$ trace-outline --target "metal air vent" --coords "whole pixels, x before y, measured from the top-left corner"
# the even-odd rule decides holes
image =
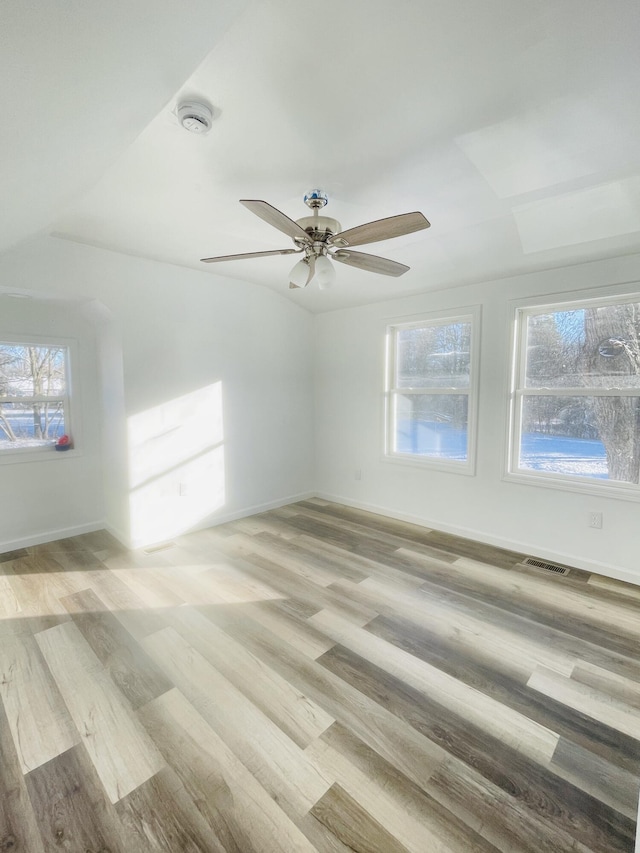
[[[154,545],[150,546],[144,550],[144,554],[151,554],[171,549],[175,546],[175,542],[167,542]]]
[[[570,570],[566,567],[540,560],[540,559],[529,557],[522,562],[522,565],[529,566],[551,572],[557,574],[566,575]]]

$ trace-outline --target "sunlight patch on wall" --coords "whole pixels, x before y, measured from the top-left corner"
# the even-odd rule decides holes
[[[523,249],[526,254],[605,239],[640,231],[640,177],[635,177],[569,193],[514,208],[513,213],[519,231]]]
[[[223,430],[222,383],[218,382],[139,413],[128,418],[130,514],[131,546],[139,547],[170,538],[193,528],[225,504],[225,482]]]

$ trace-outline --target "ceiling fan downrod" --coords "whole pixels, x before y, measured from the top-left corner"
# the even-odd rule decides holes
[[[312,216],[303,217],[295,221],[306,233],[313,243],[320,243],[324,245],[331,237],[341,231],[341,225],[337,220],[330,217],[320,215],[319,211],[328,204],[328,194],[319,189],[313,189],[304,195],[304,202],[313,212]],[[304,241],[293,240],[300,246]]]

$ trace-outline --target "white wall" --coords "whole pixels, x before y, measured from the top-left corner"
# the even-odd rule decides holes
[[[511,300],[562,293],[613,285],[611,292],[639,290],[640,256],[631,256],[415,296],[322,315],[317,318],[316,395],[316,485],[321,496],[412,520],[428,526],[640,583],[640,564],[637,550],[640,503],[505,481],[503,475],[508,382]],[[475,477],[409,466],[382,460],[384,333],[386,323],[398,317],[482,304],[481,373],[477,470]],[[587,512],[602,511],[604,518],[603,530],[587,528]],[[354,478],[357,468],[362,471],[362,480]]]
[[[269,290],[241,282],[43,237],[0,256],[0,287],[23,289],[71,301],[63,304],[1,300],[0,329],[6,332],[47,333],[78,338],[84,353],[82,372],[83,455],[72,459],[0,467],[0,551],[106,523],[134,546],[167,539],[186,529],[244,515],[312,492],[472,537],[623,578],[640,581],[635,544],[639,503],[514,483],[502,480],[510,300],[607,286],[629,291],[640,278],[640,257],[634,256],[418,296],[313,317]],[[482,303],[482,345],[477,473],[472,477],[393,464],[382,460],[384,326],[389,319]],[[604,529],[591,531],[585,523],[588,511],[603,511]],[[315,419],[313,409],[312,345],[316,329]],[[131,449],[138,479],[132,483]]]
[[[0,256],[0,286],[83,300],[84,320],[97,342],[104,427],[106,481],[104,520],[121,538],[137,546],[169,538],[183,530],[207,525],[291,500],[312,490],[312,315],[269,290],[238,281],[122,255],[43,236]],[[15,468],[23,536],[36,536],[46,522],[48,530],[57,524],[39,502],[36,473],[29,500],[19,484],[21,466],[4,466]],[[75,516],[101,522],[95,502]],[[0,518],[0,543],[13,537]],[[68,490],[60,483],[59,503],[66,502]],[[100,406],[92,399],[92,412]]]
[[[66,453],[47,452],[28,455],[32,461],[6,464],[0,464],[0,551],[11,550],[26,545],[99,527],[103,516],[102,468],[100,461],[100,428],[97,359],[93,329],[86,322],[78,305],[43,301],[29,301],[0,297],[0,341],[6,335],[23,335],[26,341],[32,336],[45,342],[54,338],[64,338],[76,343],[72,353],[72,383],[77,392],[72,413],[73,436],[79,449]]]

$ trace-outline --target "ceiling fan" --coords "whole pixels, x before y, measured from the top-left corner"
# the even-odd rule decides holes
[[[268,223],[292,238],[296,248],[228,255],[201,259],[205,263],[210,263],[296,253],[304,253],[304,257],[292,268],[290,275],[290,288],[305,288],[315,277],[321,289],[331,286],[335,278],[335,271],[331,259],[370,272],[397,277],[408,271],[409,267],[398,262],[362,252],[352,251],[351,246],[358,246],[404,235],[430,227],[428,220],[419,212],[406,213],[374,221],[343,231],[339,222],[332,218],[320,215],[319,211],[328,203],[328,195],[321,190],[313,189],[304,196],[305,202],[314,214],[294,221],[264,200],[240,200],[241,204]]]

